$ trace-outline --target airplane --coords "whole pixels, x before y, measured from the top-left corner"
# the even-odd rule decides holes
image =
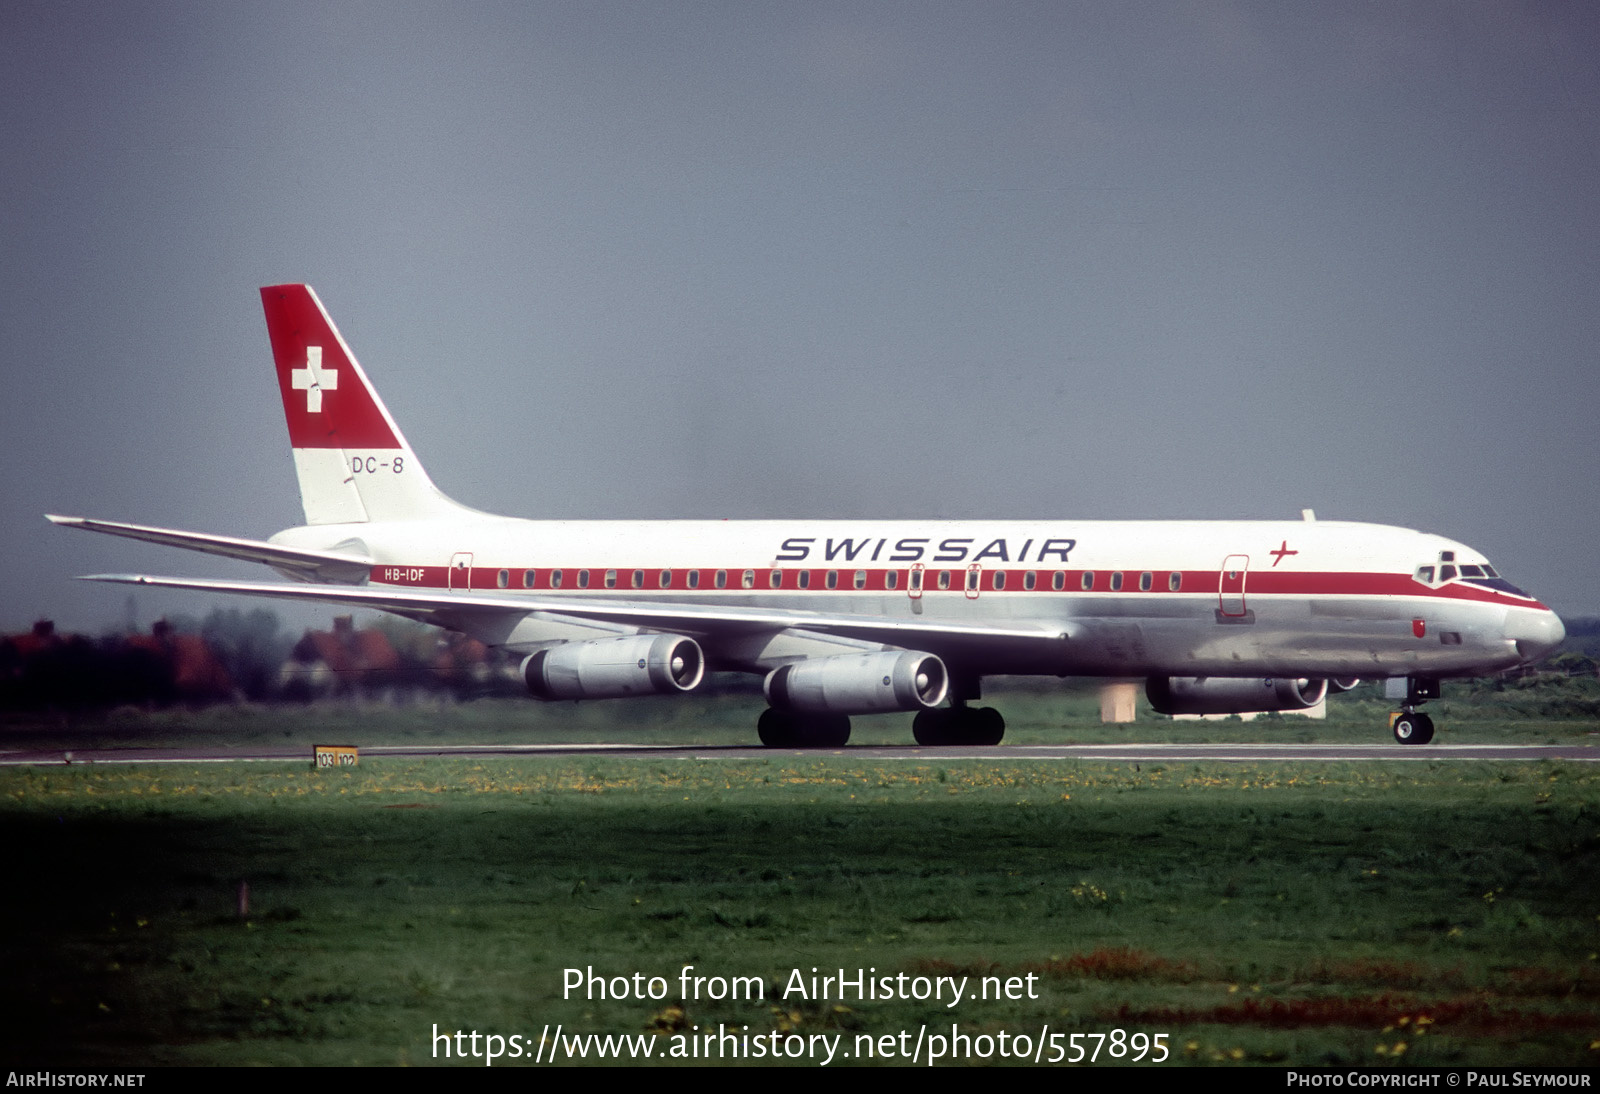
[[[1005,732],[1000,712],[976,705],[986,675],[1143,678],[1154,709],[1171,715],[1299,710],[1364,678],[1384,680],[1394,740],[1416,746],[1433,739],[1433,722],[1417,707],[1439,696],[1441,679],[1498,673],[1538,661],[1565,638],[1556,613],[1500,576],[1483,555],[1460,542],[1405,528],[1318,519],[1307,509],[1299,521],[768,520],[746,521],[527,520],[492,515],[458,504],[437,489],[311,287],[289,283],[260,289],[306,522],[264,541],[52,514],[53,523],[265,564],[291,581],[252,582],[103,573],[88,580],[328,603],[388,612],[459,632],[519,655],[528,693],[545,701],[690,693],[714,670],[759,674],[768,704],[756,728],[768,747],[838,747],[849,741],[851,715],[914,711],[913,736],[922,746],[996,744]]]

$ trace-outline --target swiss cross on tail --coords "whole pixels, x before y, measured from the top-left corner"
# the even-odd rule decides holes
[[[313,345],[307,347],[307,357],[306,368],[291,371],[292,387],[297,390],[305,390],[307,394],[306,410],[310,413],[321,413],[323,392],[338,389],[338,372],[332,369],[322,370],[322,347]]]
[[[303,449],[381,450],[403,448],[393,424],[354,357],[313,292],[305,284],[264,287],[261,291],[292,448]]]

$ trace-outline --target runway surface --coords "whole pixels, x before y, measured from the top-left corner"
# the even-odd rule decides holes
[[[1194,744],[1172,743],[1115,744],[1005,745],[982,747],[859,746],[836,749],[771,749],[755,746],[586,744],[394,746],[360,747],[361,755],[374,758],[524,756],[645,758],[694,760],[838,757],[845,760],[949,761],[954,759],[1133,762],[1180,762],[1523,761],[1561,760],[1600,763],[1600,747],[1578,744],[1546,745],[1433,744],[1421,746],[1386,744]],[[31,765],[247,763],[311,763],[311,749],[300,747],[220,749],[140,748],[0,751],[0,767]]]

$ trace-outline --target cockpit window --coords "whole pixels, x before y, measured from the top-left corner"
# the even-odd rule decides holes
[[[1491,564],[1486,563],[1462,563],[1454,566],[1456,551],[1440,551],[1438,565],[1423,565],[1418,567],[1413,576],[1416,581],[1430,587],[1436,587],[1458,579],[1476,586],[1532,600],[1530,595],[1502,578]]]
[[[1464,564],[1461,568],[1463,578],[1478,586],[1509,594],[1530,600],[1534,599],[1531,595],[1502,578],[1491,564],[1485,562],[1481,566]],[[1481,576],[1473,571],[1481,571]]]
[[[1478,580],[1472,583],[1485,587],[1510,594],[1530,600],[1534,599],[1531,595],[1502,578],[1495,577]]]

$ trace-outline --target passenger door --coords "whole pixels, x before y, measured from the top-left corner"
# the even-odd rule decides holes
[[[1219,611],[1221,616],[1229,618],[1243,618],[1246,614],[1245,590],[1248,567],[1248,555],[1234,554],[1226,557],[1221,569],[1219,579]]]

